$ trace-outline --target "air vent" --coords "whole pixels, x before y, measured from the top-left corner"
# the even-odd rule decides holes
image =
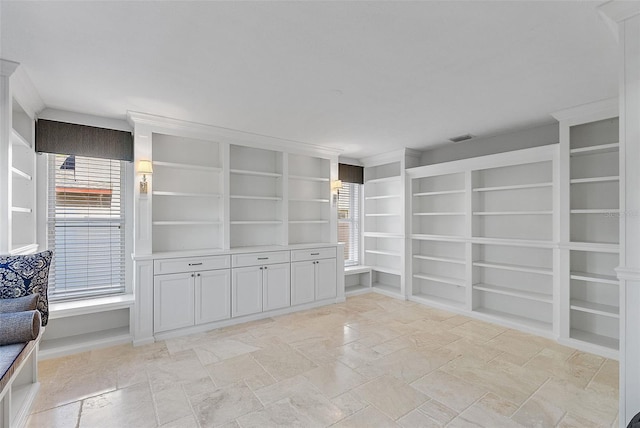
[[[453,137],[449,139],[450,141],[456,143],[474,138],[474,136],[470,134],[466,134],[454,137]]]

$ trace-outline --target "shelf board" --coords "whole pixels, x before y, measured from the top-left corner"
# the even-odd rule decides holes
[[[366,180],[364,185],[369,184],[380,183],[387,182],[400,181],[401,176],[390,176],[392,177],[387,177],[374,179]]]
[[[555,243],[553,241],[543,240],[520,239],[498,238],[474,237],[469,240],[475,244],[496,245],[515,246],[528,247],[547,248],[551,248],[555,247]]]
[[[465,303],[461,302],[455,300],[427,294],[421,293],[412,293],[410,300],[429,305],[430,304],[435,304],[436,306],[440,306],[451,307],[459,309],[465,309]]]
[[[271,196],[261,196],[239,195],[230,195],[230,199],[254,200],[260,200],[277,201],[281,201],[283,197]]]
[[[531,273],[549,275],[553,275],[553,269],[512,264],[498,263],[484,261],[480,260],[481,261],[474,261],[473,266],[481,267],[492,268],[511,271]]]
[[[465,193],[465,189],[457,189],[455,190],[434,191],[413,193],[412,196],[416,197],[431,196],[445,195],[454,194],[461,194]]]
[[[585,312],[608,317],[615,318],[619,318],[619,308],[615,306],[602,304],[580,300],[575,299],[571,299],[570,304],[570,309],[578,311]]]
[[[507,287],[493,285],[487,284],[478,283],[473,285],[473,289],[476,290],[515,297],[535,301],[546,303],[553,303],[553,296],[549,294],[534,292],[518,290]]]
[[[376,290],[392,297],[402,297],[400,287],[397,287],[392,285],[381,283],[372,283],[372,289]]]
[[[282,177],[282,174],[278,173],[265,172],[257,171],[245,170],[235,169],[231,169],[230,172],[234,174],[241,175],[257,176],[266,177]]]
[[[291,220],[290,219],[289,224],[328,224],[329,222],[329,220]]]
[[[578,280],[590,282],[602,283],[606,284],[619,285],[619,281],[616,276],[610,275],[605,275],[589,273],[585,272],[573,271],[570,274],[570,278],[574,280]]]
[[[192,192],[183,192],[161,191],[153,191],[151,195],[158,196],[168,196],[187,197],[191,197],[214,198],[219,198],[223,195],[219,194],[210,193]]]
[[[373,272],[377,271],[383,273],[400,276],[403,275],[401,271],[397,269],[394,269],[382,266],[371,266],[371,271]]]
[[[478,216],[488,216],[511,215],[552,215],[554,211],[497,211],[493,212],[473,212],[473,215]]]
[[[553,182],[542,182],[540,183],[535,183],[516,185],[499,186],[489,187],[480,187],[471,189],[474,192],[479,192],[502,191],[514,190],[531,189],[549,187],[553,187]]]
[[[321,177],[304,176],[298,175],[290,175],[288,176],[290,179],[306,181],[321,182],[329,182],[330,180],[329,178]]]
[[[11,209],[12,212],[23,213],[31,213],[33,209],[29,208],[23,207],[12,206]]]
[[[394,194],[392,195],[373,196],[365,197],[365,200],[376,200],[387,199],[400,198],[401,196],[402,195]]]
[[[466,262],[464,258],[441,257],[437,256],[415,255],[413,255],[413,258],[416,259],[434,261],[444,262],[449,263],[460,264],[464,265]]]
[[[382,250],[365,250],[365,253],[383,255],[400,257],[402,254],[398,252]]]
[[[587,178],[571,179],[570,182],[571,184],[592,183],[604,182],[619,181],[619,176],[605,176],[601,177],[595,177]]]
[[[32,180],[32,176],[29,174],[15,167],[11,167],[12,174],[17,177],[19,177],[28,180]]]
[[[570,150],[570,155],[573,156],[587,155],[605,153],[617,151],[619,150],[619,142],[615,142],[617,143],[603,144],[588,147],[576,148]]]
[[[463,216],[466,214],[463,212],[420,212],[416,213],[413,213],[414,216]]]
[[[253,221],[231,221],[230,224],[233,225],[259,225],[282,224],[282,221],[276,220],[257,220]]]
[[[324,203],[328,203],[331,201],[328,199],[324,199],[318,198],[320,199],[306,198],[289,198],[289,202],[307,202]]]
[[[443,276],[437,275],[433,275],[425,273],[414,273],[412,277],[416,278],[438,282],[453,285],[459,287],[465,287],[465,281],[461,279]]]
[[[619,350],[619,340],[614,338],[589,332],[582,330],[572,328],[570,331],[570,338],[603,347],[615,350]]]
[[[211,166],[207,166],[192,164],[181,163],[160,161],[154,161],[151,163],[155,166],[159,166],[163,167],[183,169],[203,171],[212,172],[221,172],[223,168]]]
[[[619,244],[606,243],[580,242],[574,241],[562,246],[572,250],[574,250],[600,252],[619,253]]]
[[[13,243],[10,250],[10,255],[16,255],[31,254],[36,252],[38,248],[38,243]]]
[[[18,145],[31,149],[31,144],[18,132],[14,129],[11,129],[11,133],[10,140],[12,145]]]
[[[81,315],[91,314],[108,311],[132,307],[135,302],[135,298],[133,294],[121,294],[123,295],[108,296],[89,299],[68,301],[54,302],[50,304],[50,319],[57,319]]]
[[[552,331],[552,324],[545,322],[512,314],[507,313],[486,308],[479,307],[472,310],[477,313],[482,314],[499,319],[524,326],[525,326],[531,329],[544,331],[547,332]]]
[[[373,213],[371,214],[365,214],[366,217],[393,217],[400,216],[400,214],[390,213]]]
[[[403,234],[388,233],[378,232],[366,232],[362,234],[364,237],[381,238],[404,238]]]
[[[181,226],[202,225],[219,225],[223,223],[220,221],[205,221],[196,220],[192,221],[153,221],[152,224],[154,226]]]
[[[437,235],[425,234],[411,234],[411,238],[415,240],[441,241],[448,242],[466,242],[467,238],[460,236]]]
[[[574,214],[619,214],[621,210],[617,209],[571,209],[569,213]]]
[[[123,327],[105,330],[56,339],[46,340],[41,340],[40,345],[40,356],[44,358],[57,356],[89,349],[96,346],[112,345],[118,343],[125,343],[131,341],[131,335],[128,327]]]

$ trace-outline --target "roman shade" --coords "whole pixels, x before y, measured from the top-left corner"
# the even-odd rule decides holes
[[[339,164],[338,178],[343,182],[360,184],[364,183],[363,171],[363,167],[354,165],[344,164]]]
[[[133,138],[130,132],[95,127],[41,119],[36,123],[36,138],[35,143],[36,151],[40,152],[71,155],[108,159],[133,161]]]

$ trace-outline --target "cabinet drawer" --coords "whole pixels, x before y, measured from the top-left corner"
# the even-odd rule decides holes
[[[291,251],[291,261],[297,261],[314,260],[328,258],[336,258],[336,247],[329,247],[327,248],[320,248],[300,250],[295,250]]]
[[[230,268],[230,258],[227,254],[223,256],[213,256],[197,257],[181,258],[158,260],[154,260],[154,275],[163,274],[185,272],[201,271],[208,270]]]
[[[236,254],[232,255],[232,267],[239,267],[272,264],[290,262],[290,251],[275,251],[273,252],[250,253],[242,254]]]

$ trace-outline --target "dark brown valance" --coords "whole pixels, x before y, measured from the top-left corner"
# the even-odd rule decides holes
[[[346,164],[339,164],[339,180],[346,182],[352,183],[363,184],[364,183],[363,172],[363,167],[359,166],[352,165]]]
[[[36,132],[35,147],[37,152],[41,152],[92,157],[99,158],[133,161],[133,138],[130,132],[95,127],[41,119],[36,122]]]

